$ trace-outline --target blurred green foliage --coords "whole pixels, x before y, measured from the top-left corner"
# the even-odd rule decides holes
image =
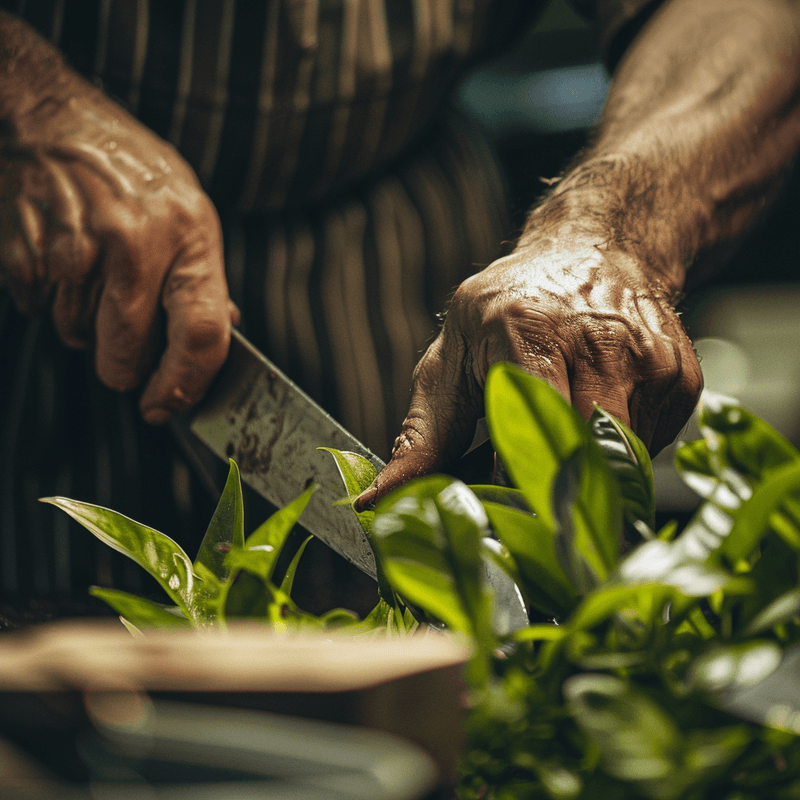
[[[675,467],[702,502],[681,532],[675,523],[654,531],[654,473],[645,447],[630,430],[598,407],[588,424],[547,384],[505,364],[492,367],[486,387],[487,416],[493,444],[515,488],[474,486],[440,475],[417,479],[382,499],[375,510],[358,515],[376,553],[381,600],[365,621],[340,608],[318,618],[299,610],[290,597],[300,549],[279,584],[273,583],[276,560],[314,487],[244,538],[239,473],[234,462],[220,502],[194,562],[166,536],[108,510],[61,498],[48,498],[111,546],[129,555],[158,579],[171,601],[163,605],[115,590],[91,589],[113,606],[134,631],[155,627],[222,627],[241,618],[275,627],[342,628],[351,634],[404,633],[419,629],[415,617],[438,621],[471,641],[469,745],[462,762],[461,799],[752,800],[800,798],[800,682],[796,678],[800,635],[800,452],[762,421],[732,403],[707,395],[698,418],[703,439],[679,446]],[[493,595],[483,576],[489,558],[519,584],[535,623],[499,636],[491,625]],[[357,455],[333,451],[350,503],[374,478],[374,468]],[[503,547],[487,548],[485,534],[492,533]]]

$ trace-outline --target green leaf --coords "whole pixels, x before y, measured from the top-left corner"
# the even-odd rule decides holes
[[[594,439],[602,451],[609,466],[616,477],[621,491],[624,518],[629,524],[642,519],[650,528],[654,527],[655,511],[655,490],[652,463],[647,449],[642,441],[627,426],[596,405],[589,422]]]
[[[698,421],[701,430],[711,446],[717,448],[720,467],[730,467],[753,483],[760,481],[765,475],[791,462],[800,459],[800,454],[792,444],[763,420],[743,408],[729,403],[722,397],[705,392]]]
[[[759,544],[770,527],[770,521],[775,513],[789,500],[797,497],[800,492],[800,462],[788,462],[782,467],[772,472],[756,489],[750,500],[744,504],[737,514],[732,529],[721,545],[721,553],[734,565],[738,560],[748,558]],[[793,541],[788,536],[787,543],[793,546]],[[794,521],[787,519],[787,524],[791,527]],[[796,539],[800,537],[800,530],[796,530]]]
[[[140,629],[158,629],[191,628],[190,620],[183,616],[175,609],[120,590],[95,586],[90,588],[89,593],[93,596],[101,599],[128,621]]]
[[[740,508],[749,502],[752,495],[751,485],[742,475],[729,466],[721,454],[724,450],[724,438],[710,428],[706,428],[706,439],[681,445],[676,454],[676,465],[685,483],[705,499],[679,537],[677,546],[682,552],[685,560],[705,561],[709,559],[717,561],[722,546],[729,536]]]
[[[40,500],[59,507],[106,544],[130,558],[150,573],[188,618],[202,620],[204,610],[196,605],[194,595],[194,577],[191,560],[178,544],[168,536],[107,508],[61,497],[51,497]]]
[[[331,453],[334,458],[346,488],[349,499],[353,500],[371,485],[377,475],[377,469],[368,459],[354,452],[342,451],[328,447],[321,447],[317,449]]]
[[[733,725],[707,730],[694,730],[684,735],[670,714],[648,695],[632,684],[611,676],[590,674],[573,676],[564,683],[564,690],[570,715],[585,733],[599,753],[600,765],[608,774],[631,785],[637,797],[643,796],[658,800],[676,800],[682,797],[707,796],[702,788],[717,776],[721,776],[729,766],[747,747],[752,738],[745,725]]]
[[[736,624],[745,627],[784,593],[800,585],[800,556],[782,538],[773,533],[763,539],[755,561],[745,574],[754,585],[753,592],[736,607]],[[745,563],[740,561],[736,568],[744,571]]]
[[[689,609],[687,614],[681,615],[690,625],[703,640],[711,640],[717,638],[717,632],[713,626],[709,623],[699,606],[694,606]]]
[[[733,527],[734,521],[731,515],[711,501],[706,501],[701,504],[673,545],[681,551],[684,560],[701,562],[707,560],[712,554],[717,552]]]
[[[554,506],[559,526],[555,546],[557,556],[579,594],[585,594],[600,582],[606,580],[618,561],[623,529],[619,487],[599,448],[592,441],[588,442],[563,464],[554,486]]]
[[[196,562],[193,567],[195,577],[194,586],[194,603],[198,608],[202,608],[205,618],[211,623],[215,622],[219,611],[219,599],[224,585],[215,574],[201,562]]]
[[[242,569],[260,577],[263,581],[270,582],[274,570],[276,557],[274,551],[265,545],[266,550],[261,547],[249,548],[235,548],[230,550],[226,557],[226,566],[232,575]]]
[[[493,444],[515,485],[522,491],[529,506],[549,528],[556,528],[552,502],[552,486],[561,467],[588,438],[588,428],[577,412],[548,384],[507,363],[497,363],[490,369],[486,384],[486,399],[487,419]]]
[[[243,569],[235,577],[227,592],[225,599],[224,613],[227,620],[246,620],[263,623],[284,624],[287,617],[296,610],[296,606],[287,595],[258,573]]]
[[[563,464],[556,477],[553,489],[554,511],[557,523],[557,529],[554,546],[556,556],[563,570],[577,594],[582,596],[587,594],[601,582],[598,573],[592,568],[578,544],[578,527],[576,510],[579,503],[581,450],[578,450]]]
[[[711,649],[697,657],[692,664],[688,678],[690,688],[708,693],[718,693],[755,686],[772,674],[781,662],[783,651],[776,642],[764,640],[754,640],[746,642],[724,645],[714,645]]]
[[[243,547],[232,547],[225,557],[225,568],[232,574],[239,573],[233,583],[229,580],[223,592],[222,601],[225,616],[229,616],[278,622],[282,620],[279,611],[288,602],[294,610],[287,591],[273,587],[272,578],[277,561],[294,526],[298,521],[317,487],[313,484],[305,492],[282,509],[277,510],[247,538]],[[305,547],[304,543],[290,565],[287,575],[290,587],[293,581],[295,569]]]
[[[575,771],[566,769],[562,764],[557,761],[548,762],[531,756],[530,761],[530,767],[534,772],[552,800],[575,800],[580,796],[583,786],[580,775]],[[525,762],[529,761],[526,757]]]
[[[124,617],[120,616],[120,621],[129,633],[135,638],[144,638],[145,634],[138,628],[132,623]]]
[[[580,489],[575,515],[578,536],[576,542],[587,561],[600,578],[605,580],[618,563],[623,536],[623,524],[621,494],[618,483],[599,448],[593,441],[589,440],[584,449],[582,457]]]
[[[400,606],[393,606],[381,598],[376,605],[365,619],[347,627],[347,633],[360,636],[390,636],[405,635],[413,632],[420,626],[407,609],[402,610]]]
[[[355,499],[372,484],[377,474],[377,469],[369,460],[359,454],[347,451],[340,451],[334,448],[321,447],[317,448],[328,452],[333,456],[347,493],[347,500],[369,540],[375,514],[374,510],[356,512],[352,504]],[[381,562],[376,552],[376,575],[380,597],[393,607],[397,604],[395,593],[386,576]]]
[[[638,615],[641,622],[651,625],[661,619],[664,607],[674,596],[675,590],[668,586],[650,583],[641,585],[605,584],[586,596],[564,625],[572,632],[592,629],[609,618],[621,612],[634,612],[643,610],[647,613]]]
[[[667,585],[676,589],[686,596],[699,597],[707,597],[726,587],[733,577],[729,572],[717,565],[687,557],[683,548],[676,543],[671,543],[659,540],[654,540],[642,544],[629,554],[620,565],[618,574],[621,581],[628,584],[643,583],[655,583]]]
[[[483,504],[490,503],[496,505],[503,506],[523,512],[529,515],[532,513],[525,499],[523,494],[520,490],[508,487],[495,485],[469,485],[470,489]]]
[[[517,567],[520,586],[528,601],[541,612],[557,617],[565,616],[577,601],[577,593],[570,583],[556,557],[554,546],[555,534],[539,518],[507,506],[485,501],[484,507],[493,531],[512,556]]]
[[[709,778],[721,778],[730,765],[734,762],[750,743],[753,737],[745,725],[730,725],[725,727],[707,730],[703,729],[691,731],[685,741],[683,760],[687,767],[687,771],[693,778],[692,783],[697,784],[708,782]]]
[[[792,620],[800,618],[800,588],[793,588],[780,595],[765,607],[761,609],[747,625],[742,634],[747,637],[756,635],[772,629],[776,626]]]
[[[677,520],[671,520],[663,525],[657,534],[657,538],[662,541],[670,542],[674,540],[679,530],[679,524]]]
[[[195,560],[195,565],[201,564],[217,577],[220,582],[224,582],[229,575],[224,563],[226,554],[231,546],[240,547],[244,545],[244,516],[241,484],[238,466],[233,459],[229,459],[229,474],[219,501],[208,527]]]
[[[365,490],[371,485],[377,475],[377,469],[369,460],[359,454],[347,451],[340,451],[334,448],[322,447],[317,449],[329,452],[333,457],[346,488],[348,498],[352,508],[352,502]],[[370,533],[374,517],[374,511],[357,512],[353,508],[366,534]]]
[[[229,570],[248,568],[260,575],[265,581],[270,581],[277,561],[292,530],[297,523],[316,489],[316,485],[311,485],[305,492],[283,508],[276,511],[249,536],[244,543],[244,548],[232,548],[225,560],[225,567]],[[245,566],[245,562],[252,566]]]
[[[741,498],[735,493],[729,493],[728,487],[723,483],[720,477],[721,469],[712,457],[712,453],[706,440],[702,439],[692,442],[682,442],[675,451],[675,466],[681,479],[696,493],[702,498],[709,500],[713,498],[717,504],[725,508],[737,509],[741,503]]]
[[[566,680],[563,687],[569,713],[590,739],[599,752],[602,766],[611,775],[618,779],[633,782],[642,788],[656,782],[662,783],[666,791],[661,797],[678,797],[678,792],[668,789],[671,779],[679,766],[678,757],[681,741],[681,732],[669,714],[650,698],[630,684],[612,676],[589,674],[575,676]]]
[[[482,583],[481,539],[489,525],[482,506],[465,484],[439,475],[413,481],[394,491],[378,503],[372,531],[372,540],[388,579],[398,593],[453,629],[475,636],[480,643],[490,640],[490,597]]]
[[[514,632],[511,637],[515,641],[519,642],[544,641],[557,641],[562,639],[569,634],[569,628],[554,624],[547,624],[541,623],[527,626]]]
[[[327,629],[333,629],[348,628],[360,624],[359,616],[350,610],[342,608],[337,608],[324,613],[319,619],[323,626]]]
[[[364,632],[370,634],[378,632],[388,631],[394,619],[394,608],[382,598],[381,598],[369,614],[358,626],[359,632]]]
[[[296,571],[303,554],[306,547],[313,537],[310,534],[302,543],[295,554],[286,572],[280,587],[281,591],[286,593],[287,595],[291,595]]]

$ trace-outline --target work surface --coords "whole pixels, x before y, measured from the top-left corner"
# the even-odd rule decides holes
[[[209,727],[209,713],[222,714],[220,720],[237,728],[237,719],[250,726],[263,714],[264,728],[300,718],[308,723],[338,726],[326,738],[336,738],[335,730],[372,730],[376,741],[387,734],[420,748],[436,766],[444,785],[452,785],[464,739],[464,688],[462,673],[469,651],[455,639],[437,633],[389,638],[358,638],[341,634],[313,635],[276,634],[249,627],[222,632],[161,631],[134,638],[115,621],[100,621],[47,624],[0,635],[0,735],[63,776],[80,775],[82,766],[70,751],[58,762],[50,760],[41,742],[77,740],[79,754],[89,729],[93,735],[134,728],[128,723],[147,705],[170,715],[176,702],[184,709],[190,740],[200,728]]]
[[[136,638],[114,621],[70,622],[34,627],[24,632],[4,634],[0,640],[0,690],[56,690],[68,688],[95,689],[202,690],[276,692],[325,692],[361,690],[429,671],[458,671],[468,657],[468,650],[454,639],[437,633],[398,637],[353,637],[342,634],[316,635],[273,634],[254,627],[234,628],[226,632],[158,631]]]

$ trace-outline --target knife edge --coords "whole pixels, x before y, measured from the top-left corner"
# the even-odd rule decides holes
[[[333,456],[316,448],[327,447],[354,452],[366,458],[379,470],[384,466],[383,461],[362,444],[258,350],[238,331],[233,328],[228,359],[205,396],[186,416],[189,428],[209,449],[222,459],[234,458],[243,480],[276,507],[283,508],[315,482],[318,487],[299,521],[303,527],[371,577],[376,577],[374,556],[365,533],[351,508],[334,503],[347,495]]]

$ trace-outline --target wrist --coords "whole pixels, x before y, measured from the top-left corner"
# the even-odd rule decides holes
[[[538,248],[546,241],[548,247],[573,248],[577,244],[585,248],[593,248],[631,264],[663,285],[670,294],[679,294],[683,287],[688,267],[698,253],[689,230],[700,220],[679,219],[674,209],[666,207],[668,201],[656,176],[641,163],[628,157],[608,155],[586,158],[565,173],[545,199],[531,211],[517,246],[517,251]]]

